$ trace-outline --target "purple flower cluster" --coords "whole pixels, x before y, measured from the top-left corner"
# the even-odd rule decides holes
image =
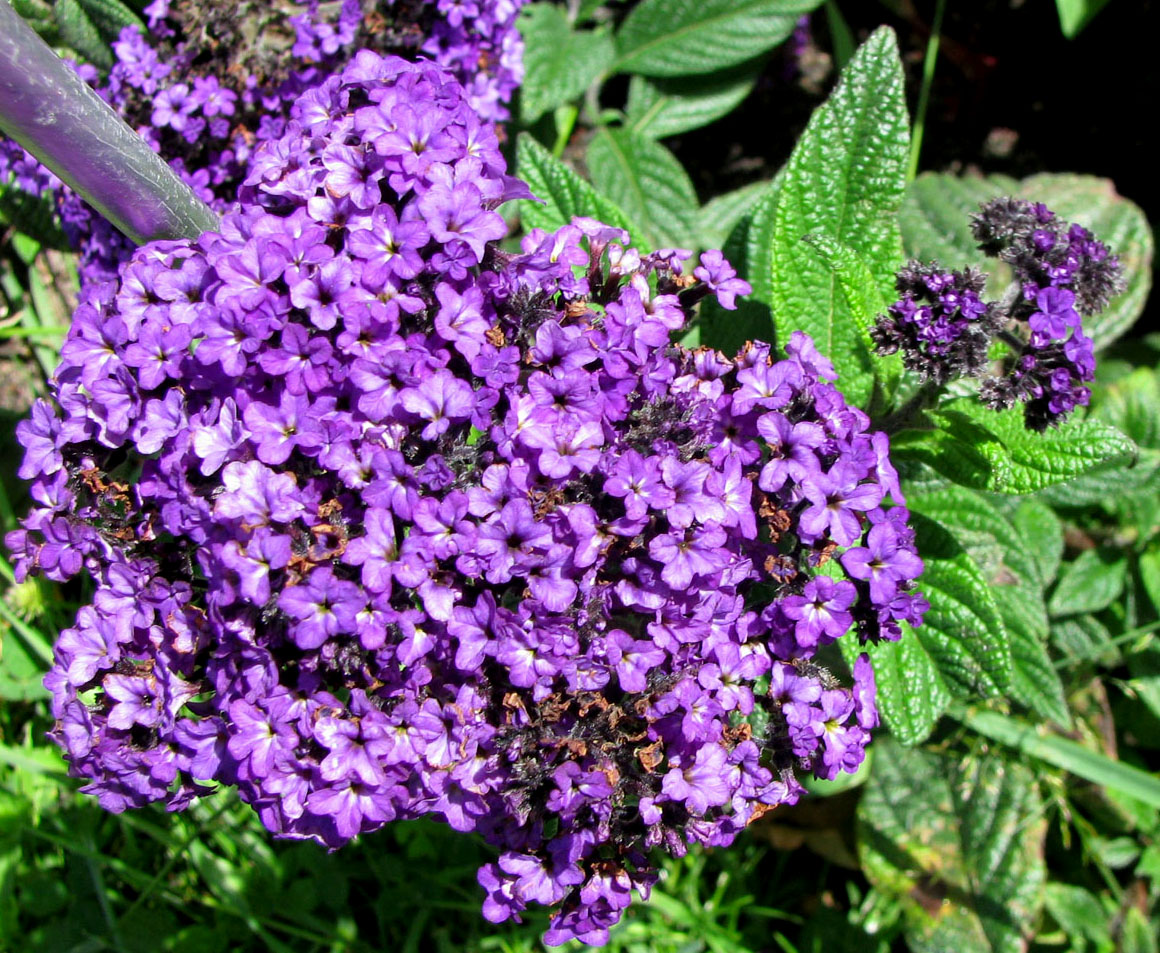
[[[1042,204],[1002,197],[986,204],[972,220],[972,230],[982,249],[1011,265],[1020,291],[1009,310],[1009,317],[1027,328],[1006,375],[986,380],[980,393],[988,405],[1000,410],[1022,400],[1027,427],[1040,432],[1059,423],[1077,406],[1086,406],[1091,396],[1087,383],[1094,379],[1095,361],[1092,340],[1083,333],[1081,318],[1101,312],[1111,297],[1124,289],[1124,278],[1117,258],[1084,227],[1061,221]]]
[[[1081,328],[1081,317],[1098,313],[1124,285],[1119,262],[1086,228],[1061,221],[1042,204],[1002,197],[984,205],[972,220],[972,229],[981,250],[1010,264],[1016,276],[1017,292],[997,303],[982,301],[986,276],[972,269],[956,272],[912,260],[896,277],[901,298],[879,317],[871,333],[879,354],[901,352],[904,364],[938,386],[960,376],[983,377],[989,369],[988,349],[997,337],[1014,352],[1008,368],[983,380],[979,394],[987,405],[1000,411],[1023,401],[1026,427],[1040,432],[1063,421],[1078,406],[1087,405],[1095,366],[1093,344]]]
[[[81,74],[162,154],[203,200],[220,210],[233,203],[256,144],[283,136],[291,107],[305,92],[342,68],[356,49],[429,57],[451,70],[465,88],[471,105],[484,121],[507,119],[506,105],[522,79],[522,41],[514,23],[524,0],[395,0],[367,4],[354,0],[322,6],[317,0],[292,0],[303,12],[287,18],[277,3],[170,4],[169,0],[154,0],[146,10],[149,34],[128,26],[113,45],[115,62],[102,86],[94,69],[85,66]],[[17,186],[35,195],[52,195],[71,244],[81,252],[81,282],[111,280],[133,251],[132,243],[12,142],[0,138],[0,183],[14,177]]]
[[[20,571],[62,580],[88,569],[96,592],[59,640],[47,684],[70,769],[110,811],[160,800],[177,810],[219,785],[234,786],[272,832],[338,846],[393,819],[430,815],[483,836],[501,852],[479,872],[487,918],[500,922],[539,902],[555,909],[547,940],[603,942],[632,895],[655,881],[649,849],[728,844],[754,817],[801,794],[795,768],[829,778],[858,767],[876,719],[873,671],[862,655],[846,688],[814,656],[852,628],[863,641],[895,638],[927,608],[912,585],[922,570],[889,454],[887,438],[833,386],[833,366],[798,332],[778,362],[767,345],[749,345],[735,358],[671,346],[697,298],[713,293],[725,307],[750,289],[716,251],[685,275],[686,251],[635,252],[623,231],[583,218],[552,233],[531,231],[516,254],[496,247],[506,228],[494,207],[527,189],[506,176],[496,137],[445,70],[366,53],[300,98],[284,136],[256,150],[237,207],[224,216],[220,234],[140,248],[115,284],[89,287],[64,347],[54,393],[18,430],[37,507],[8,541]]]
[[[995,307],[981,299],[987,276],[973,269],[957,272],[947,272],[935,264],[912,261],[896,275],[896,287],[902,296],[879,320],[870,332],[880,354],[889,354],[901,351],[904,366],[940,386],[957,377],[982,375],[987,365],[987,352],[992,339],[1001,328]]]

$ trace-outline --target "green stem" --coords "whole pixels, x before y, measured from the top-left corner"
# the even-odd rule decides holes
[[[0,127],[137,244],[164,239],[193,238],[218,227],[217,217],[141,138],[45,44],[5,0],[0,0]]]
[[[925,118],[929,106],[930,96],[940,43],[941,27],[947,0],[937,0],[937,5],[925,56],[922,83],[912,131],[907,176],[907,181],[913,181],[917,175],[925,124]]]

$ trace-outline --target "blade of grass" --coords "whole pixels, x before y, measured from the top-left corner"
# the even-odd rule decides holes
[[[960,710],[948,712],[967,727],[992,740],[1016,749],[1026,755],[1063,769],[1090,782],[1136,798],[1160,810],[1160,778],[1142,770],[1087,749],[1075,742],[1050,732],[1045,726],[1035,726],[995,712]]]
[[[0,617],[10,625],[12,629],[24,643],[26,647],[36,655],[49,667],[53,664],[54,658],[51,643],[40,633],[17,615],[4,600],[0,597]]]
[[[925,118],[929,105],[930,95],[939,49],[943,16],[945,12],[946,0],[938,0],[924,61],[922,83],[913,125],[907,175],[907,181],[913,181],[917,175],[925,124]]]
[[[1105,642],[1093,646],[1089,649],[1069,655],[1055,662],[1054,667],[1058,669],[1064,669],[1078,662],[1097,658],[1109,649],[1123,644],[1132,642],[1160,629],[1160,620],[1130,630]]]

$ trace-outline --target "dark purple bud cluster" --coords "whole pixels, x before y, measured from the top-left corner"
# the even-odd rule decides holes
[[[233,202],[255,146],[284,135],[290,109],[303,93],[339,70],[357,49],[429,57],[450,69],[464,87],[471,105],[485,122],[507,118],[506,105],[522,79],[522,41],[514,24],[523,0],[391,0],[365,3],[355,0],[320,5],[317,0],[236,0],[173,4],[166,0],[154,0],[146,10],[149,34],[128,26],[113,47],[116,60],[103,85],[93,67],[81,67],[82,75],[162,154],[202,199],[220,211]],[[81,282],[114,279],[134,245],[13,142],[0,138],[0,183],[12,177],[18,187],[32,194],[53,196],[70,243],[81,252]]]
[[[991,341],[1003,324],[994,306],[981,300],[987,276],[973,269],[957,272],[946,272],[934,262],[926,265],[912,260],[896,275],[896,286],[902,297],[880,317],[871,334],[880,354],[900,352],[906,367],[940,386],[957,377],[982,375],[987,366],[987,354]]]
[[[1086,406],[1091,396],[1087,383],[1094,379],[1095,363],[1093,341],[1083,333],[1081,318],[1101,312],[1112,296],[1123,290],[1124,280],[1118,259],[1085,228],[1062,221],[1042,204],[1002,197],[986,204],[972,220],[972,230],[982,249],[1011,265],[1020,290],[1008,310],[1008,317],[1026,329],[1019,337],[1020,344],[1005,375],[984,381],[980,394],[990,407],[1004,409],[1022,400],[1027,428],[1038,431],[1057,425],[1077,406]]]
[[[981,250],[1010,264],[1016,276],[1017,291],[998,304],[981,300],[986,276],[970,268],[958,273],[912,261],[896,277],[901,298],[879,317],[871,334],[880,354],[901,353],[905,366],[940,386],[960,376],[983,377],[989,369],[988,352],[993,339],[1001,339],[1015,352],[1003,373],[983,379],[979,396],[996,411],[1023,401],[1026,426],[1036,432],[1060,424],[1077,406],[1087,405],[1095,367],[1093,342],[1082,333],[1081,318],[1101,311],[1125,283],[1117,260],[1086,228],[1061,221],[1042,204],[1002,197],[984,205],[972,220],[972,229]]]
[[[47,683],[70,768],[110,811],[160,800],[177,810],[219,785],[234,786],[272,832],[338,846],[393,819],[430,815],[483,836],[502,852],[479,872],[486,917],[499,922],[538,902],[555,908],[547,940],[603,942],[625,906],[656,879],[650,848],[681,854],[691,841],[722,846],[762,812],[800,796],[795,768],[828,778],[856,769],[877,720],[873,671],[862,655],[846,688],[813,657],[852,628],[863,641],[898,638],[902,621],[918,625],[927,604],[912,587],[922,568],[897,482],[886,437],[833,386],[834,370],[805,334],[794,333],[780,362],[766,345],[750,344],[735,358],[671,346],[695,299],[711,292],[726,308],[750,289],[714,251],[687,276],[684,251],[634,252],[623,231],[583,218],[552,233],[530,232],[517,255],[495,247],[506,230],[496,205],[527,190],[506,176],[496,137],[444,69],[360,52],[347,69],[302,95],[285,134],[254,154],[240,206],[225,215],[220,234],[140,248],[115,284],[89,287],[66,342],[54,392],[18,430],[37,507],[8,541],[20,571],[65,580],[87,568],[96,592],[59,640]]]

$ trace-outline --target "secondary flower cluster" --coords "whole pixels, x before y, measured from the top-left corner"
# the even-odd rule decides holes
[[[986,370],[988,349],[995,334],[1002,328],[1003,322],[995,306],[981,300],[987,276],[973,269],[949,272],[936,265],[911,261],[896,274],[896,287],[901,296],[878,321],[870,332],[880,354],[890,354],[900,350],[905,367],[940,386],[959,376],[979,376]]]
[[[984,205],[972,221],[972,230],[982,249],[1011,265],[1020,291],[1009,310],[1009,317],[1027,327],[1006,375],[984,381],[981,396],[992,408],[1004,409],[1021,400],[1025,405],[1025,418],[1028,428],[1041,431],[1060,422],[1077,406],[1086,406],[1091,396],[1087,383],[1094,379],[1095,363],[1093,341],[1083,333],[1081,318],[1093,315],[1104,309],[1111,297],[1124,289],[1124,278],[1117,258],[1084,227],[1062,221],[1042,204],[1002,197]]]
[[[506,105],[522,79],[522,41],[514,23],[524,0],[390,0],[366,3],[355,0],[320,5],[318,0],[285,0],[281,2],[179,3],[156,0],[146,8],[149,33],[127,26],[113,45],[115,62],[102,86],[92,66],[79,68],[82,74],[205,200],[219,210],[236,201],[238,188],[257,143],[282,137],[291,108],[303,93],[340,69],[357,49],[428,57],[450,69],[464,87],[471,105],[486,122],[507,118]],[[81,252],[81,282],[113,279],[134,248],[130,242],[15,143],[0,139],[0,183],[12,178],[20,189],[53,197],[71,244]]]
[[[1003,373],[983,380],[979,395],[993,409],[1005,409],[1023,401],[1026,426],[1038,432],[1059,424],[1077,406],[1087,405],[1095,366],[1092,340],[1084,335],[1080,318],[1098,313],[1124,285],[1119,262],[1085,227],[1060,221],[1044,204],[1002,197],[984,205],[972,220],[972,229],[981,250],[1008,263],[1014,270],[1018,292],[999,303],[982,301],[986,276],[970,268],[963,272],[947,271],[936,263],[911,262],[898,274],[896,285],[902,297],[879,317],[871,333],[880,353],[901,352],[904,365],[939,385],[960,376],[982,377],[988,370],[988,349],[996,336],[1009,345],[1014,354]]]
[[[690,841],[723,846],[760,813],[800,796],[795,768],[828,777],[857,768],[877,718],[872,667],[863,654],[846,688],[814,656],[852,628],[863,641],[897,638],[902,620],[918,625],[926,603],[912,585],[922,570],[888,453],[888,440],[834,388],[832,367],[803,333],[792,335],[785,360],[754,343],[734,358],[669,345],[698,298],[713,293],[726,308],[749,288],[716,251],[685,275],[685,251],[635,252],[623,232],[586,219],[526,237],[518,255],[496,248],[506,229],[494,206],[527,190],[506,175],[493,128],[479,122],[456,81],[438,67],[359,53],[348,69],[302,96],[286,135],[256,152],[239,207],[225,215],[220,234],[141,248],[116,284],[90,288],[75,317],[56,382],[56,406],[42,401],[18,431],[38,506],[9,541],[21,575],[36,571],[63,581],[87,567],[97,591],[58,642],[48,685],[71,770],[112,811],[161,799],[177,810],[218,784],[235,786],[272,832],[338,846],[393,819],[431,815],[495,843],[501,854],[479,872],[486,917],[499,922],[538,902],[555,908],[547,940],[603,942],[632,895],[655,880],[650,848],[682,853]]]

